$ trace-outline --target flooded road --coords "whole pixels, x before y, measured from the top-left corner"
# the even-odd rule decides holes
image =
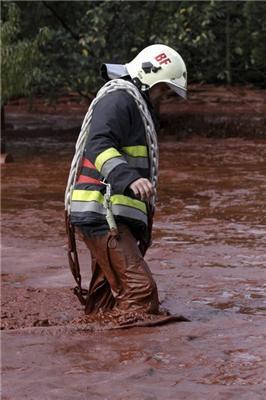
[[[184,399],[211,400],[260,400],[265,399],[266,367],[266,213],[265,209],[266,189],[266,141],[231,139],[222,140],[196,138],[180,142],[168,139],[160,145],[160,170],[158,204],[154,227],[154,240],[146,258],[158,285],[161,305],[173,313],[182,314],[192,320],[160,327],[110,331],[96,331],[76,332],[68,329],[72,320],[82,315],[82,309],[71,291],[74,283],[68,268],[66,257],[63,204],[64,191],[74,144],[70,141],[31,138],[31,141],[15,141],[9,145],[16,163],[4,165],[2,169],[2,330],[3,400],[19,399],[162,400]],[[89,261],[85,247],[79,242],[81,264],[84,282],[89,282]]]

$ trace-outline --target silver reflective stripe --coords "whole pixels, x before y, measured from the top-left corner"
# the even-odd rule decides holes
[[[143,223],[147,225],[147,217],[144,213],[137,209],[122,205],[112,205],[112,211],[115,216],[121,216],[137,220],[141,220]]]
[[[123,154],[123,155],[127,162],[129,166],[136,168],[144,168],[148,169],[149,167],[149,161],[147,157],[132,157],[126,154]]]
[[[124,159],[123,157],[116,157],[106,161],[102,167],[101,170],[101,174],[106,178],[107,178],[113,169],[117,166],[121,164],[123,164],[127,163]]]
[[[95,201],[72,201],[71,204],[71,212],[94,212],[105,215],[106,214],[106,210],[104,209],[103,205]]]
[[[107,214],[105,208],[100,203],[93,201],[88,202],[72,201],[71,206],[71,213],[79,213],[94,212],[103,215]],[[144,213],[137,209],[122,205],[112,205],[112,211],[115,216],[120,216],[137,220],[142,222],[147,225],[147,217]]]

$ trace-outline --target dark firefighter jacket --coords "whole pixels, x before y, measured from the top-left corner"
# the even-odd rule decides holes
[[[105,180],[111,184],[111,197],[112,211],[116,221],[126,223],[136,236],[142,237],[147,235],[147,204],[139,199],[135,198],[129,187],[132,182],[141,177],[149,178],[149,160],[145,129],[139,110],[132,96],[122,89],[105,95],[96,105],[93,112],[89,134],[85,147],[81,169],[72,195],[71,208],[71,221],[74,225],[78,225],[81,229],[85,227],[89,233],[96,233],[108,229],[105,217],[106,211],[103,205],[104,194],[107,187],[101,181]]]

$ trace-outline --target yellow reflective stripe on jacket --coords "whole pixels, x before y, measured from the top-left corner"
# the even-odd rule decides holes
[[[115,205],[124,205],[130,207],[132,207],[138,209],[144,213],[146,214],[147,212],[146,204],[145,203],[135,199],[130,199],[132,198],[122,195],[117,195],[119,194],[111,196],[111,203]]]
[[[111,203],[115,205],[122,205],[137,209],[141,211],[146,214],[147,212],[146,204],[140,200],[132,199],[129,197],[122,195],[117,194],[111,196]],[[74,190],[72,194],[72,201],[95,201],[103,205],[104,197],[99,191],[79,190]]]
[[[72,194],[72,201],[96,201],[100,203],[103,203],[104,199],[104,197],[101,192],[97,191],[81,190],[74,190]]]
[[[130,146],[122,147],[122,150],[127,154],[133,157],[148,157],[148,151],[147,146],[141,145],[137,145],[139,146]]]
[[[118,150],[112,147],[107,149],[98,155],[95,161],[95,165],[98,171],[101,171],[102,167],[106,161],[107,161],[115,157],[121,157],[122,155]]]

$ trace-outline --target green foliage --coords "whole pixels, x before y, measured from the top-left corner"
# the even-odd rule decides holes
[[[2,24],[1,29],[1,70],[2,74],[1,81],[1,105],[6,103],[10,98],[18,96],[30,95],[33,89],[34,83],[39,81],[41,75],[40,68],[41,54],[38,47],[43,43],[45,32],[41,32],[32,40],[21,37],[20,24],[20,12],[18,8],[13,2],[8,5],[7,18]]]
[[[249,51],[248,56],[247,73],[247,77],[249,81],[256,82],[265,87],[266,75],[265,57],[266,51],[266,19],[265,12],[266,6],[265,2],[252,2],[250,1],[245,3],[244,12],[246,19],[247,28],[246,32],[247,34],[245,38]]]
[[[3,2],[2,47],[2,78],[3,92],[2,97],[4,101],[13,96],[37,93],[52,98],[65,91],[75,91],[86,97],[91,98],[102,82],[99,76],[99,69],[102,62],[124,63],[129,61],[144,47],[153,43],[165,43],[179,51],[187,65],[190,82],[229,83],[243,83],[250,82],[260,86],[265,86],[265,12],[266,6],[264,2],[250,1],[138,1],[45,1],[33,2],[27,1]]]

